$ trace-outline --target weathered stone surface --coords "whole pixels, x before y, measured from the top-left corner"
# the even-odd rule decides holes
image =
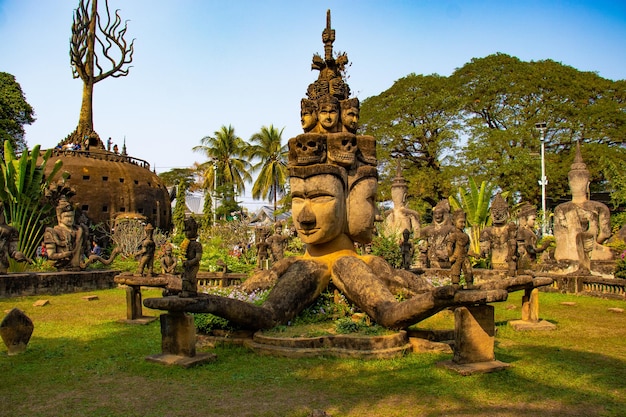
[[[332,335],[304,338],[291,338],[269,337],[260,332],[255,333],[253,340],[246,342],[246,346],[258,353],[277,356],[296,358],[322,356],[328,356],[346,358],[377,359],[397,357],[401,356],[411,348],[405,330],[394,334],[381,336],[343,335]]]
[[[416,353],[434,352],[443,353],[453,353],[453,349],[449,344],[440,342],[436,342],[424,339],[411,337],[409,340],[413,352]]]
[[[610,260],[614,258],[610,249],[602,244],[611,236],[610,219],[610,210],[605,204],[587,199],[590,174],[583,160],[578,142],[576,148],[576,155],[568,175],[569,183],[573,201],[560,204],[554,209],[554,234],[556,241],[555,260],[560,261],[575,261],[582,272],[589,273],[591,268],[591,260]]]
[[[33,321],[22,311],[16,308],[13,308],[0,324],[0,335],[8,349],[8,355],[16,355],[25,351],[34,329]]]
[[[137,286],[158,287],[164,287],[168,286],[169,280],[165,277],[146,277],[139,274],[124,273],[114,277],[114,282],[121,285]]]
[[[160,318],[162,337],[162,353],[167,354],[191,357],[195,356],[196,352],[196,337],[194,321],[192,316],[188,314],[176,312],[177,313],[162,314]]]
[[[453,361],[458,364],[463,364],[495,361],[494,348],[495,333],[494,306],[485,305],[484,306],[462,307],[455,309],[455,349]]]
[[[578,304],[575,302],[561,302],[560,305],[569,306],[575,306]]]
[[[121,272],[118,270],[91,270],[71,272],[67,271],[63,272],[27,273],[0,275],[0,298],[9,297],[48,294],[52,295],[79,292],[86,292],[94,290],[116,288],[114,277]]]
[[[451,360],[438,363],[437,365],[449,369],[458,373],[463,376],[469,376],[475,374],[497,372],[510,367],[510,364],[505,363],[497,360],[485,362],[477,362],[460,364]]]
[[[205,353],[203,352],[191,357],[168,354],[160,354],[148,356],[145,358],[147,361],[170,366],[170,365],[177,366],[184,368],[188,368],[197,366],[216,361],[218,355],[211,353]]]
[[[622,308],[608,308],[609,313],[610,312],[617,313],[624,313],[624,309]]]
[[[509,321],[509,325],[516,331],[547,331],[556,330],[556,325],[545,320],[539,320],[535,322],[523,320],[513,320]]]
[[[88,301],[92,301],[99,300],[99,297],[96,295],[88,295],[90,296],[85,296],[81,297],[83,300]]]
[[[50,304],[49,300],[37,300],[33,305],[33,306],[38,307],[45,306]]]

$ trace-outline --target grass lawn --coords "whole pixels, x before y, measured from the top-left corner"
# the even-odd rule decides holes
[[[162,352],[159,321],[146,326],[121,324],[115,321],[126,317],[125,292],[122,288],[87,293],[0,299],[1,317],[13,307],[21,308],[34,321],[35,329],[26,353],[8,357],[4,344],[0,344],[0,416],[155,416],[255,416],[306,417],[314,410],[325,410],[330,416],[525,416],[626,416],[626,315],[607,311],[611,307],[626,308],[626,302],[557,294],[540,294],[540,316],[558,325],[553,332],[514,332],[505,322],[520,318],[521,292],[511,294],[507,302],[495,304],[498,329],[496,340],[496,358],[512,365],[502,372],[464,377],[435,365],[452,357],[447,354],[410,354],[399,359],[363,361],[330,358],[292,359],[261,356],[240,347],[221,347],[211,350],[219,356],[216,362],[192,369],[168,367],[145,361],[146,356]],[[421,328],[452,329],[452,312],[445,311],[419,324]],[[143,298],[160,296],[160,290],[145,290]],[[48,298],[50,305],[34,308],[33,302]],[[97,294],[99,300],[85,301],[83,296]],[[564,301],[576,302],[575,306],[561,305]],[[144,313],[155,315],[161,313],[144,309]]]

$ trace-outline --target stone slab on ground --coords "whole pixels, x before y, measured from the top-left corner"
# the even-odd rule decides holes
[[[125,324],[131,324],[146,325],[155,321],[159,318],[158,317],[148,316],[143,316],[138,318],[132,319],[121,319],[117,320],[117,322]]]
[[[497,360],[485,362],[478,362],[462,364],[457,363],[451,360],[440,362],[436,365],[438,366],[443,367],[458,373],[463,376],[501,371],[511,366],[509,364]]]
[[[453,352],[452,348],[449,343],[437,342],[428,340],[414,337],[409,337],[409,341],[411,345],[413,353],[427,353],[431,352],[448,353],[452,354]]]
[[[561,302],[560,305],[569,306],[575,306],[578,304],[575,302]]]
[[[33,306],[38,307],[44,306],[50,304],[49,300],[37,300],[33,305]]]
[[[92,301],[99,300],[99,297],[96,295],[90,295],[86,296],[83,296],[82,299],[88,301]]]
[[[608,308],[609,313],[610,312],[617,313],[624,313],[624,309],[622,308]]]
[[[524,320],[513,320],[509,321],[509,325],[516,331],[548,331],[556,329],[556,325],[545,320],[541,320],[537,322],[535,322]]]
[[[163,353],[161,354],[146,356],[146,361],[157,363],[170,366],[179,366],[185,368],[193,367],[216,361],[217,355],[210,353],[199,353],[194,356],[183,356]]]

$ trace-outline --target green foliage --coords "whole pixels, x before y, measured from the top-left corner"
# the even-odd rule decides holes
[[[233,330],[235,329],[228,320],[212,314],[206,313],[197,313],[193,315],[194,321],[197,331],[204,334],[210,334],[214,330]]]
[[[480,252],[480,241],[479,243],[480,232],[487,226],[489,218],[489,208],[490,202],[493,198],[496,185],[483,180],[478,188],[474,178],[470,177],[468,181],[469,188],[467,190],[462,187],[458,187],[458,193],[456,196],[450,195],[449,200],[452,210],[462,209],[466,213],[467,225],[471,229],[469,234],[471,242],[470,245],[472,251],[478,255]]]
[[[40,146],[36,145],[30,153],[26,149],[18,158],[15,153],[10,141],[4,141],[4,157],[0,162],[0,200],[3,204],[6,222],[17,228],[19,234],[18,249],[29,258],[34,258],[37,250],[42,241],[45,225],[53,218],[54,208],[44,199],[45,191],[58,174],[62,164],[61,160],[56,161],[49,175],[45,177],[44,172],[51,156],[51,149],[40,155]],[[38,165],[38,157],[41,157],[41,164]]]
[[[626,150],[622,149],[626,136],[626,80],[610,81],[590,72],[583,72],[551,60],[524,62],[517,58],[499,53],[482,58],[475,58],[459,68],[450,77],[409,75],[396,81],[393,86],[379,95],[363,101],[361,107],[362,131],[377,138],[381,185],[379,192],[383,200],[389,198],[390,183],[394,175],[393,158],[398,157],[405,161],[403,174],[409,183],[409,207],[424,207],[410,200],[422,200],[432,206],[451,194],[451,184],[467,181],[468,177],[488,179],[515,196],[517,200],[539,205],[541,189],[536,185],[541,173],[540,135],[534,124],[546,122],[545,143],[546,174],[549,179],[546,194],[555,199],[569,195],[567,175],[573,156],[572,149],[578,139],[583,142],[584,157],[592,177],[592,191],[603,191],[609,184],[615,200],[620,198],[618,183],[608,178],[601,157],[610,157],[617,165],[618,173],[624,170],[617,161],[625,160]]]
[[[234,194],[239,194],[245,190],[245,182],[251,182],[252,178],[250,174],[251,166],[250,162],[246,159],[249,153],[249,145],[242,139],[236,135],[234,128],[231,126],[222,126],[220,130],[214,132],[214,136],[207,136],[201,139],[201,145],[195,146],[192,151],[203,154],[208,160],[198,165],[198,170],[202,177],[202,188],[214,191],[216,187],[225,186]]]
[[[361,130],[377,139],[378,158],[381,163],[383,185],[381,189],[383,199],[388,199],[390,182],[394,175],[395,164],[391,158],[399,158],[407,162],[402,174],[409,182],[408,196],[426,201],[432,206],[449,194],[451,173],[449,164],[444,163],[445,156],[456,152],[458,140],[458,98],[450,90],[447,78],[437,75],[422,75],[411,74],[396,81],[393,86],[379,95],[363,101],[360,114]]]
[[[176,203],[172,215],[172,221],[174,226],[175,234],[183,234],[185,217],[186,217],[186,193],[187,189],[182,181],[178,184],[176,198]]]
[[[24,126],[32,124],[35,121],[33,108],[27,103],[20,85],[13,75],[4,72],[0,72],[0,151],[4,151],[3,142],[9,142],[13,148],[19,152],[26,149],[25,132]]]
[[[191,188],[195,181],[195,171],[191,168],[175,168],[168,171],[164,172],[158,174],[159,178],[163,181],[166,186],[170,187],[183,185],[184,188],[187,189]]]
[[[615,207],[626,204],[626,162],[623,160],[614,160],[607,157],[602,159],[602,163],[604,166],[604,174],[608,181],[611,187],[611,201]]]
[[[373,255],[382,257],[386,261],[394,268],[401,268],[402,264],[402,252],[399,243],[400,239],[399,236],[393,233],[387,235],[384,230],[380,230],[376,236],[372,239],[372,253]]]
[[[615,277],[618,278],[626,279],[626,248],[624,248],[618,258],[616,262],[616,266],[614,274]],[[621,244],[624,244],[623,240]]]
[[[612,232],[614,233],[618,232],[625,224],[626,226],[626,212],[621,212],[617,213],[611,213],[610,224],[611,222]]]
[[[350,317],[354,312],[354,307],[346,300],[344,296],[338,293],[336,295],[333,290],[328,289],[319,296],[313,304],[303,310],[293,321],[293,325],[299,325],[315,323],[319,323],[331,320],[335,320],[344,317]]]
[[[287,165],[288,146],[281,144],[283,129],[279,131],[272,124],[269,127],[263,126],[260,131],[254,134],[251,138],[252,145],[249,150],[249,156],[252,158],[258,158],[259,162],[253,166],[253,170],[260,170],[257,179],[254,183],[252,191],[252,195],[254,199],[267,199],[271,194],[274,204],[274,209],[276,212],[278,198],[284,194],[288,176]]]

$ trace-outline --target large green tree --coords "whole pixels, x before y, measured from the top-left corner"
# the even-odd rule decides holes
[[[233,199],[238,195],[245,191],[245,183],[253,182],[250,172],[252,167],[249,161],[249,144],[236,135],[234,127],[230,126],[223,126],[211,136],[207,136],[201,139],[201,144],[192,148],[194,152],[202,153],[208,160],[198,164],[203,189],[221,193],[223,201]]]
[[[282,137],[283,129],[279,130],[272,125],[268,126],[263,126],[260,131],[254,134],[251,138],[250,157],[259,159],[259,162],[253,166],[253,171],[259,171],[258,177],[253,185],[252,193],[253,199],[267,199],[271,194],[274,204],[274,213],[277,209],[277,203],[278,197],[284,195],[288,174],[286,162],[288,151],[287,145],[282,145]]]
[[[377,96],[368,98],[362,102],[360,117],[362,131],[377,138],[378,152],[383,181],[383,196],[388,197],[390,180],[395,173],[396,165],[392,158],[402,159],[403,174],[409,183],[409,195],[422,200],[432,206],[450,194],[451,188],[450,182],[451,172],[446,157],[453,155],[457,148],[458,138],[458,98],[451,94],[446,77],[435,75],[421,75],[411,74],[396,81],[392,87]]]
[[[4,147],[2,144],[7,141],[11,144],[12,148],[19,152],[25,150],[27,146],[25,138],[25,133],[24,126],[32,124],[35,121],[33,108],[27,102],[20,85],[13,75],[4,72],[0,72],[0,146],[0,152],[4,153]]]
[[[505,54],[495,54],[483,58],[475,59],[455,71],[450,78],[450,83],[461,100],[460,114],[463,118],[467,144],[459,162],[465,166],[467,175],[473,175],[496,182],[500,188],[513,191],[521,199],[534,202],[539,200],[540,189],[537,185],[540,175],[540,135],[535,127],[537,123],[546,123],[545,143],[548,184],[547,194],[555,198],[562,197],[569,193],[566,178],[571,160],[571,151],[577,140],[601,146],[605,150],[618,147],[626,140],[626,109],[624,102],[623,82],[612,82],[590,72],[583,72],[551,60],[525,62]],[[591,171],[601,174],[596,157],[587,160]]]

